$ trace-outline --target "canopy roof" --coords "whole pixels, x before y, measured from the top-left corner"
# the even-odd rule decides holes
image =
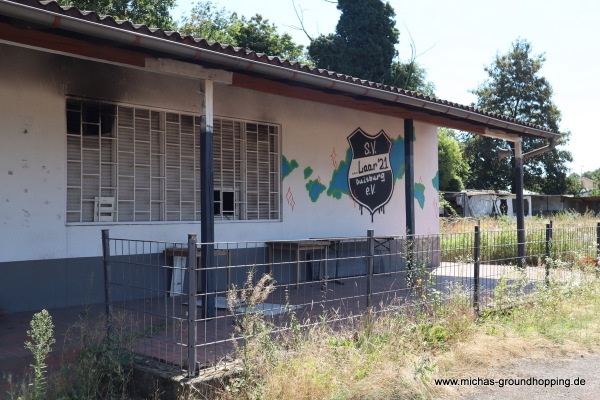
[[[386,85],[322,69],[240,48],[185,36],[178,33],[135,24],[129,21],[118,21],[111,17],[60,5],[54,1],[20,0],[0,0],[0,40],[58,53],[140,68],[156,67],[156,63],[148,60],[166,59],[232,73],[229,83],[233,85],[317,102],[331,104],[458,129],[486,136],[511,140],[521,136],[557,139],[559,135],[546,128],[482,110]]]

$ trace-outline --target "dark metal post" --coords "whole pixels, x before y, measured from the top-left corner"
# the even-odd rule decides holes
[[[405,189],[406,225],[407,235],[415,235],[415,222],[414,189],[414,139],[415,141],[413,119],[405,119],[404,122],[405,169]]]
[[[415,231],[414,181],[414,125],[412,119],[404,119],[405,173],[405,200],[406,214],[407,252],[406,256],[407,264],[407,284],[410,288],[414,286],[414,280],[413,271],[414,265],[413,242]]]
[[[374,271],[374,230],[370,229],[367,232],[368,256],[368,265],[367,288],[367,297],[366,306],[368,310],[371,307],[372,295],[372,282]]]
[[[546,225],[546,249],[545,253],[546,257],[545,268],[545,279],[546,285],[549,285],[549,280],[550,266],[549,261],[551,257],[552,243],[552,222],[551,222],[547,224]]]
[[[524,215],[523,179],[523,168],[522,145],[522,138],[519,137],[514,143],[515,151],[515,155],[514,159],[515,165],[515,179],[516,203],[517,225],[517,235],[518,251],[517,264],[520,269],[524,266],[525,252],[525,238]]]
[[[196,335],[197,327],[196,323],[197,315],[197,264],[196,259],[197,234],[188,234],[188,247],[187,260],[188,290],[188,377],[194,377],[196,372]]]
[[[476,314],[479,315],[479,290],[480,266],[480,231],[480,227],[475,225],[474,246],[474,272],[473,295],[473,306]]]
[[[596,234],[597,232],[597,258],[600,258],[600,222],[598,222],[597,225]]]
[[[216,316],[216,287],[214,265],[214,176],[213,153],[213,126],[206,126],[206,119],[203,117],[201,140],[201,248],[201,292],[203,295],[202,318],[212,318]]]
[[[104,286],[105,308],[106,320],[107,338],[111,339],[112,333],[112,306],[110,286],[111,284],[111,276],[110,253],[110,238],[108,229],[102,229],[102,245],[103,255],[104,277]]]

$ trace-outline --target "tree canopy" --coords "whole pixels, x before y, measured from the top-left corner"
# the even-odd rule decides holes
[[[395,12],[389,3],[378,0],[338,0],[337,8],[342,12],[334,33],[327,35],[321,35],[312,40],[308,50],[309,55],[317,67],[342,73],[377,82],[382,82],[390,79],[392,62],[396,53],[395,46],[399,40],[399,32],[395,26]]]
[[[125,20],[130,20],[135,23],[165,29],[173,29],[174,23],[169,11],[175,7],[176,0],[58,0],[58,4],[73,6],[83,10],[94,11],[102,15],[110,15],[116,19]]]
[[[427,73],[425,69],[413,60],[406,63],[403,63],[399,61],[394,61],[391,68],[391,75],[389,79],[383,82],[389,85],[412,91],[417,91],[426,95],[435,96],[435,86],[433,82],[427,80]]]
[[[553,101],[553,90],[547,79],[539,75],[546,57],[542,54],[533,56],[531,44],[523,39],[517,39],[506,54],[496,56],[495,60],[485,70],[488,76],[484,83],[472,92],[477,96],[476,107],[525,122],[536,124],[558,133],[561,113]],[[497,161],[496,146],[508,146],[503,141],[475,136],[471,136],[465,143],[465,155],[471,166],[471,175],[467,182],[468,187],[479,189],[507,189],[511,184],[514,173],[508,160]],[[526,189],[545,194],[564,194],[567,189],[568,162],[573,161],[570,152],[559,147],[551,151],[528,159],[524,161],[524,184]],[[535,138],[523,138],[523,153],[547,145],[546,140]],[[570,132],[564,132],[558,142],[559,146],[568,143]]]
[[[589,194],[595,196],[600,196],[600,168],[598,168],[597,170],[584,172],[582,176],[586,178],[593,180],[593,188],[590,192]]]
[[[438,154],[439,176],[439,187],[440,191],[458,192],[464,189],[464,180],[468,177],[469,167],[463,157],[463,154],[455,135],[455,131],[445,128],[438,129]]]
[[[265,53],[271,56],[276,56],[288,59],[297,60],[302,59],[304,46],[294,43],[291,36],[287,33],[279,34],[277,26],[259,14],[254,15],[248,19],[244,16],[240,17],[234,12],[230,12],[223,8],[217,9],[211,1],[204,1],[196,4],[188,17],[183,18],[182,25],[178,28],[181,33],[208,40],[245,48],[260,53]]]

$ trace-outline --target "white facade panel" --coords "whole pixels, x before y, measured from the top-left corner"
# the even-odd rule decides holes
[[[66,160],[66,97],[72,96],[199,115],[202,107],[202,82],[126,68],[94,63],[0,44],[0,75],[2,82],[0,137],[0,228],[2,232],[0,262],[97,256],[101,254],[100,231],[109,227],[112,237],[165,241],[185,241],[187,233],[200,231],[199,222],[109,223],[84,223],[70,224],[66,222],[67,183]],[[216,241],[251,241],[365,235],[368,229],[374,229],[376,235],[403,235],[405,227],[403,120],[319,103],[293,99],[219,84],[215,84],[214,116],[280,125],[281,221],[220,221],[215,224]],[[395,176],[393,193],[388,204],[371,216],[368,210],[360,207],[348,194],[347,171],[350,147],[347,138],[358,127],[370,135],[384,131],[393,143],[390,157]],[[417,233],[428,234],[438,233],[437,152],[437,131],[434,126],[415,122],[415,204]]]

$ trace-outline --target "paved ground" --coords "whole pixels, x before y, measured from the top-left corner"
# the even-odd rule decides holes
[[[557,399],[567,399],[594,400],[600,398],[600,353],[582,355],[575,355],[569,358],[562,359],[529,361],[523,360],[512,366],[493,372],[496,377],[506,379],[522,379],[535,378],[539,381],[554,379],[557,383],[553,386],[543,386],[545,382],[537,385],[505,385],[500,388],[497,382],[495,386],[471,386],[461,398],[467,400],[489,400],[493,399],[528,400],[540,399],[544,400]],[[580,385],[575,385],[577,378]],[[585,384],[581,383],[585,380]]]

